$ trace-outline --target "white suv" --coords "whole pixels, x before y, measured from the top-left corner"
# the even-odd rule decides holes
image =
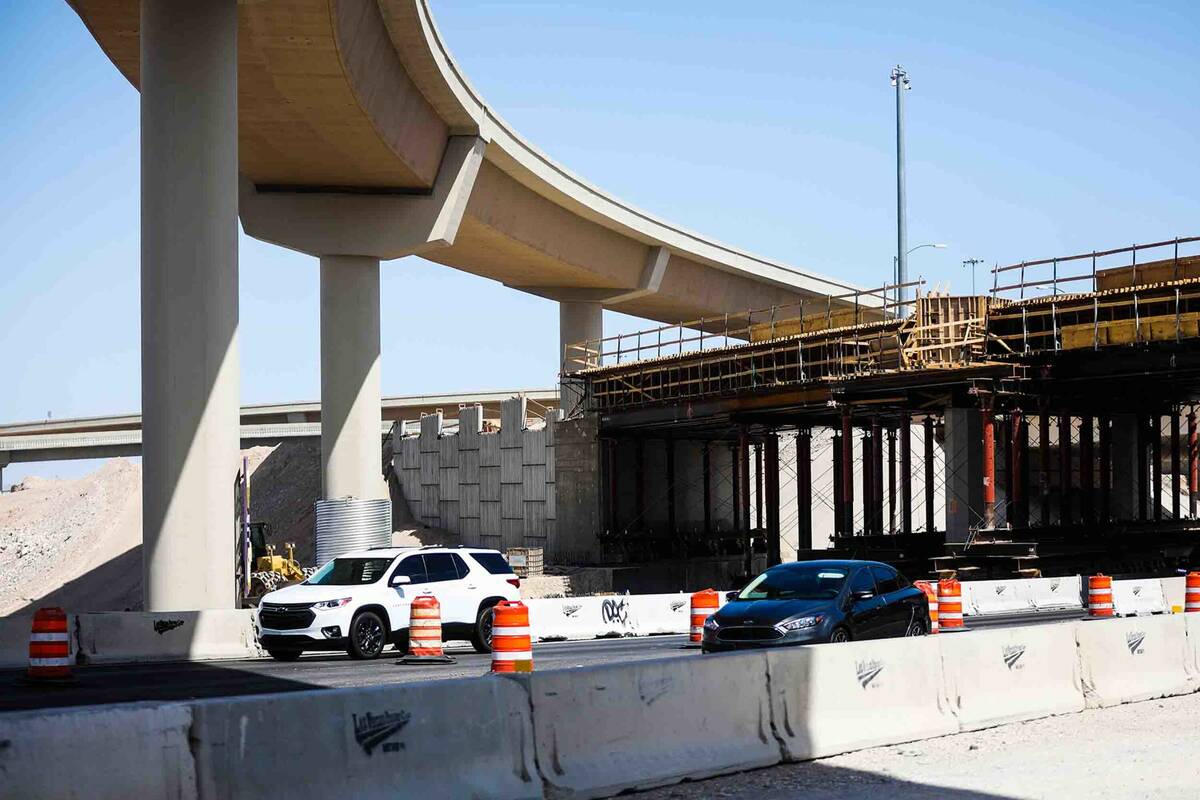
[[[389,641],[406,651],[412,598],[431,594],[439,600],[444,640],[469,640],[478,652],[491,652],[492,607],[501,600],[519,600],[521,583],[501,553],[488,549],[433,547],[417,548],[379,548],[350,552],[334,559],[305,581],[264,595],[259,606],[260,643],[276,660],[296,660],[304,650],[346,650],[354,659],[376,659]]]

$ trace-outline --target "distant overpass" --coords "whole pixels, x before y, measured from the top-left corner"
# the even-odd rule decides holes
[[[17,423],[0,424],[0,470],[8,464],[49,461],[140,456],[142,446],[141,415],[126,414]],[[481,404],[487,418],[499,418],[499,402],[514,396],[526,396],[532,413],[540,415],[558,407],[558,392],[552,389],[505,390],[449,394],[384,397],[381,406],[381,436],[397,421],[416,421],[423,415],[444,410],[450,418],[460,405]],[[243,407],[240,414],[240,435],[242,448],[290,439],[321,436],[321,405],[317,402],[252,405]]]

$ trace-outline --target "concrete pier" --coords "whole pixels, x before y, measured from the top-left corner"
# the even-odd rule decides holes
[[[232,607],[234,603],[231,490],[238,467],[238,234],[237,3],[233,0],[207,0],[191,3],[143,0],[140,13],[141,153],[141,247],[144,601],[147,611]]]
[[[378,259],[364,256],[323,256],[320,260],[320,338],[322,421],[322,497],[326,499],[349,497],[372,499],[389,497],[381,470],[380,357],[380,280]]]

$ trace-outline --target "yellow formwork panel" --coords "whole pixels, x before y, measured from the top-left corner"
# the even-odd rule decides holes
[[[1144,318],[1139,321],[1131,319],[1063,326],[1060,330],[1061,347],[1066,350],[1089,348],[1095,346],[1118,345],[1152,341],[1175,341],[1177,333],[1180,338],[1200,338],[1200,313],[1186,313],[1178,316],[1168,315]]]

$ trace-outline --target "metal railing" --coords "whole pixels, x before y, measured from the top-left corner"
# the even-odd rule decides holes
[[[889,284],[876,288],[795,303],[701,318],[639,331],[619,334],[568,345],[564,353],[567,363],[584,364],[583,368],[606,367],[629,362],[703,352],[785,336],[792,336],[898,318],[907,307],[915,307],[925,282],[920,279],[901,285]],[[916,289],[916,298],[900,299],[903,289]]]
[[[1039,296],[1101,291],[1101,277],[1126,269],[1130,271],[1130,286],[1139,285],[1139,270],[1142,277],[1162,274],[1164,280],[1177,280],[1187,276],[1187,270],[1195,265],[1192,276],[1200,274],[1200,249],[1186,247],[1200,241],[1200,237],[1177,237],[1173,239],[1108,250],[1017,263],[993,268],[992,296],[1023,300]],[[1180,246],[1196,250],[1198,255],[1181,254]],[[1019,271],[1019,280],[1001,285],[1001,281],[1014,281],[1013,273]],[[1156,257],[1147,261],[1148,252]]]

